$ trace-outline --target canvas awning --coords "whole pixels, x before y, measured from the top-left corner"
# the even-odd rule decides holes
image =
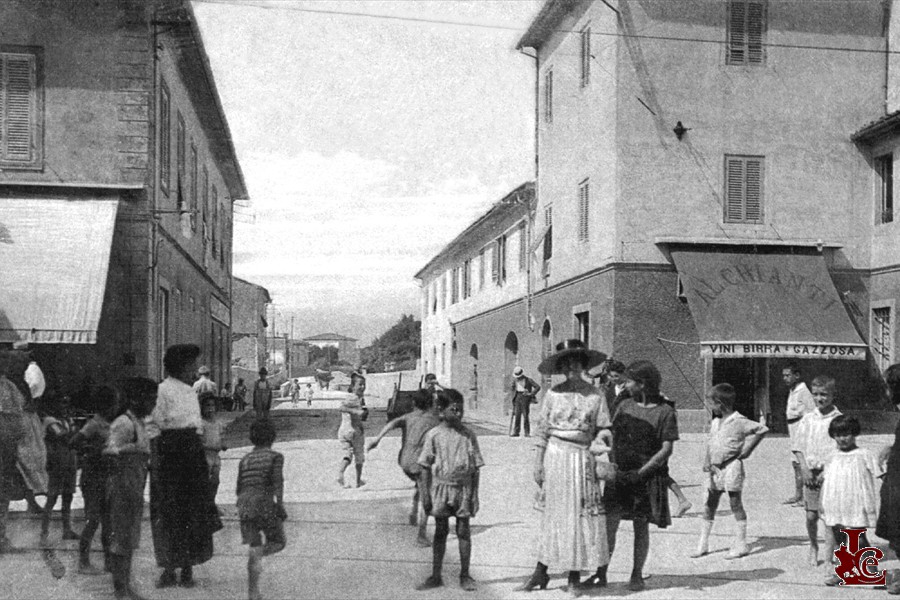
[[[672,249],[671,254],[679,274],[687,301],[699,334],[703,355],[719,358],[769,357],[864,360],[867,348],[852,323],[829,274],[823,257],[818,254],[749,253],[734,251],[712,251]]]
[[[107,277],[118,200],[0,199],[0,343],[24,340],[35,343],[93,344],[96,340]]]

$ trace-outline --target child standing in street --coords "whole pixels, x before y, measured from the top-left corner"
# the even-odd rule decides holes
[[[209,488],[211,500],[215,502],[220,481],[221,460],[219,452],[227,450],[222,441],[222,425],[216,416],[216,398],[211,392],[202,392],[199,399],[201,407],[201,417],[203,421],[203,445],[206,459],[209,470]]]
[[[366,379],[358,373],[352,373],[350,391],[355,397],[342,401],[340,408],[342,422],[338,430],[338,437],[343,451],[343,455],[339,469],[337,481],[340,486],[344,488],[345,482],[344,473],[351,463],[355,463],[356,479],[356,487],[361,487],[365,483],[362,478],[363,467],[365,460],[363,422],[367,419],[368,411],[365,405],[364,394],[366,387]]]
[[[104,453],[109,459],[109,476],[107,494],[109,532],[109,569],[112,575],[115,598],[140,600],[141,596],[131,587],[131,571],[133,552],[139,545],[144,499],[144,490],[147,477],[150,452],[150,444],[144,420],[155,408],[158,385],[148,378],[134,377],[122,381],[120,385],[123,403],[128,409],[113,421],[110,427],[109,437]]]
[[[271,449],[277,435],[274,426],[268,419],[257,419],[250,426],[250,440],[255,446],[240,462],[237,480],[237,506],[243,543],[249,545],[248,580],[249,600],[260,599],[259,580],[262,570],[262,558],[280,551],[286,546],[283,523],[287,516],[283,504],[283,455]],[[265,535],[264,546],[261,533]]]
[[[405,474],[413,481],[417,483],[422,469],[418,462],[423,446],[425,435],[440,423],[440,419],[433,405],[433,399],[431,394],[425,390],[420,390],[414,400],[414,408],[413,412],[400,416],[387,423],[375,439],[366,446],[368,451],[373,450],[387,433],[393,429],[400,428],[402,432],[401,448],[398,457],[398,463]],[[421,546],[431,546],[426,534],[427,516],[423,510],[420,515],[420,493],[417,485],[409,518],[410,525],[418,525],[417,543]]]
[[[840,529],[847,528],[861,529],[875,527],[878,515],[878,496],[876,480],[884,474],[876,458],[871,452],[856,445],[856,439],[861,430],[859,422],[853,417],[838,415],[830,423],[827,431],[836,444],[837,451],[825,466],[821,493],[822,513],[825,524],[826,557],[832,560],[826,560],[826,585],[833,586],[839,585],[843,582],[837,575],[832,564],[835,548],[845,536]],[[860,548],[870,547],[864,532],[860,538]]]
[[[49,546],[49,529],[52,513],[58,498],[62,497],[62,540],[80,540],[80,536],[71,529],[71,506],[76,486],[77,470],[77,455],[70,443],[76,432],[70,413],[71,402],[69,396],[55,396],[47,405],[47,415],[43,420],[47,453],[47,470],[49,479],[47,497],[42,520],[40,542],[43,547]]]
[[[307,383],[306,388],[304,393],[306,400],[308,408],[312,406],[312,402],[314,395],[314,391],[311,383]]]
[[[752,452],[768,431],[766,427],[743,416],[734,409],[736,394],[732,384],[722,383],[713,387],[708,394],[706,403],[713,415],[703,468],[709,474],[707,499],[699,544],[693,558],[704,556],[709,553],[709,538],[720,499],[723,492],[728,494],[732,512],[736,522],[736,534],[731,550],[726,554],[725,559],[736,559],[747,555],[751,551],[746,541],[747,517],[742,502],[742,492],[745,476],[743,462]]]
[[[425,511],[435,518],[435,531],[433,543],[433,573],[416,590],[427,590],[443,586],[442,567],[449,530],[449,517],[455,517],[460,556],[460,587],[466,591],[476,591],[476,584],[470,575],[471,545],[470,518],[476,515],[479,508],[478,490],[479,486],[479,470],[484,464],[476,436],[462,424],[464,401],[462,395],[456,390],[449,389],[436,392],[435,401],[441,416],[441,424],[426,433],[418,463],[422,468],[419,481],[421,498]]]
[[[93,537],[98,528],[102,526],[101,539],[105,561],[108,567],[109,533],[106,521],[107,508],[106,504],[107,480],[109,472],[108,461],[102,454],[108,442],[111,422],[118,416],[118,403],[115,392],[112,388],[104,386],[98,389],[95,400],[100,409],[72,439],[72,445],[79,453],[81,469],[80,485],[84,502],[85,525],[82,531],[79,546],[79,574],[99,575],[103,573],[90,564],[90,550]]]
[[[804,503],[806,511],[806,523],[810,546],[808,557],[809,563],[813,566],[818,566],[818,524],[821,508],[820,495],[824,477],[823,471],[825,466],[836,452],[836,446],[829,433],[831,422],[842,413],[834,405],[836,386],[835,380],[828,376],[817,376],[811,383],[811,392],[816,408],[803,416],[792,440],[792,450],[799,463],[804,486]]]

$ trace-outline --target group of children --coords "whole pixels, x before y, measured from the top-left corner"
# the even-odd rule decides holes
[[[857,446],[856,439],[860,432],[860,423],[854,418],[843,415],[834,404],[836,387],[835,380],[829,376],[819,376],[812,380],[810,388],[816,408],[803,416],[792,440],[792,449],[802,474],[806,527],[810,543],[808,559],[812,566],[819,565],[818,522],[824,521],[826,585],[835,586],[842,582],[835,569],[834,552],[846,537],[841,529],[862,529],[876,526],[878,508],[877,479],[883,475],[882,465],[871,452]],[[707,395],[706,404],[713,416],[703,470],[709,474],[707,497],[699,542],[692,558],[701,558],[709,553],[709,539],[720,497],[727,492],[736,524],[735,539],[725,558],[736,559],[751,553],[746,540],[747,518],[741,498],[745,474],[743,464],[768,431],[764,425],[750,420],[735,411],[735,389],[728,383],[714,386]],[[860,548],[870,546],[863,533]]]

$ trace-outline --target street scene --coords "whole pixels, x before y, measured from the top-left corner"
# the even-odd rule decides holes
[[[900,362],[897,356],[900,242],[892,172],[900,147],[900,3],[888,0],[0,0],[0,577],[2,598],[601,598],[853,598],[900,595]]]

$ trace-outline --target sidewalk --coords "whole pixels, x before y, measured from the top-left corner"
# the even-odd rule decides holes
[[[413,487],[396,465],[399,437],[387,437],[368,457],[364,474],[367,484],[359,489],[340,489],[334,481],[341,453],[337,440],[303,440],[276,444],[276,449],[285,454],[288,546],[282,553],[266,559],[261,589],[267,598],[535,598],[546,600],[569,597],[562,589],[566,574],[555,573],[547,591],[528,594],[514,591],[531,573],[535,560],[535,537],[538,515],[531,507],[535,484],[531,481],[532,439],[484,434],[479,442],[487,464],[482,472],[481,511],[473,520],[472,576],[480,583],[477,593],[467,594],[458,588],[458,551],[455,537],[451,533],[445,561],[445,588],[430,592],[416,592],[412,589],[430,573],[431,549],[415,546],[415,529],[406,523]],[[648,590],[633,595],[623,588],[631,568],[631,524],[623,524],[610,570],[611,585],[596,597],[632,595],[639,598],[882,598],[884,590],[828,588],[821,584],[825,569],[805,567],[806,543],[803,511],[780,503],[793,490],[787,438],[767,438],[747,464],[748,478],[745,496],[753,554],[738,561],[724,560],[734,522],[723,503],[712,537],[712,555],[695,561],[687,557],[696,542],[702,498],[700,460],[705,436],[687,433],[677,444],[670,468],[695,508],[665,531],[651,528],[651,552],[646,569]],[[233,504],[237,462],[249,448],[235,448],[224,453],[219,502],[226,513],[226,529],[216,534],[216,557],[195,569],[198,588],[157,590],[152,586],[157,575],[147,519],[134,568],[138,591],[149,598],[246,598],[246,548],[242,546]],[[39,521],[19,514],[11,520],[10,537],[25,553],[0,556],[0,598],[111,598],[111,586],[107,577],[87,577],[73,573],[78,542],[58,543],[58,554],[71,572],[55,581],[41,560],[37,544]],[[862,436],[860,444],[869,447],[892,442],[891,436]],[[899,568],[892,553],[881,568]],[[58,540],[59,524],[54,521],[50,536]]]

